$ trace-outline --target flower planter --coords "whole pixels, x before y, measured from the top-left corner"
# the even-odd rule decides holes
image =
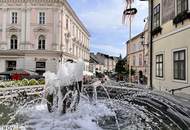
[[[159,26],[160,27],[155,27],[157,28],[153,29],[152,34],[153,36],[159,34],[157,33],[161,33],[162,32],[162,28]]]
[[[190,19],[190,13],[186,11],[185,11],[181,13],[176,16],[173,20],[173,24],[177,27],[178,24],[181,23],[183,24],[184,20],[189,19]]]

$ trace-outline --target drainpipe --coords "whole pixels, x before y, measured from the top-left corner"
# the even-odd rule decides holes
[[[61,64],[63,61],[63,7],[61,10],[61,54],[60,59],[61,57]]]
[[[149,19],[150,23],[150,89],[153,89],[153,37],[152,33],[153,27],[153,0],[150,0],[149,3],[149,8],[150,6],[149,11],[150,21]]]

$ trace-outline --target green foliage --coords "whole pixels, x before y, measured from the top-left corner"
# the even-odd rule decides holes
[[[0,88],[4,88],[6,87],[2,84],[0,84]]]
[[[125,66],[125,61],[123,60],[119,60],[117,64],[116,65],[115,72],[117,72],[119,74],[125,74],[127,72]]]
[[[115,71],[117,72],[117,76],[119,80],[124,79],[122,78],[127,77],[131,74],[132,76],[135,75],[136,71],[133,69],[131,69],[130,71],[129,66],[128,67],[125,60],[119,60],[117,64],[116,63],[116,67]]]
[[[29,80],[27,79],[22,79],[22,81],[21,81],[23,86],[28,86],[29,84]]]
[[[175,24],[177,28],[177,25],[177,24],[182,23],[183,25],[184,20],[189,19],[190,19],[190,13],[186,10],[182,12],[176,16],[173,20],[173,24]]]
[[[29,85],[39,85],[38,81],[34,79],[32,79],[29,81]]]
[[[40,85],[44,85],[45,84],[45,80],[43,79],[39,79],[38,82]]]
[[[12,86],[22,86],[21,82],[19,80],[17,81],[12,81],[11,87]]]
[[[8,81],[4,81],[0,82],[0,88],[13,87],[27,86],[34,85],[44,85],[45,84],[45,80],[43,79],[36,80],[34,79],[29,80],[27,79],[22,79],[22,80]]]
[[[157,33],[161,33],[162,32],[162,28],[159,26],[160,27],[155,27],[157,28],[153,29],[152,34],[153,36],[159,34]]]

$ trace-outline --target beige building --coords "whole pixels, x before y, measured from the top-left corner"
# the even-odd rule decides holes
[[[109,56],[109,55],[98,52],[96,55],[96,57],[104,66],[103,72],[115,72],[116,63],[118,62],[119,58],[120,57]]]
[[[146,23],[145,27],[145,31],[144,31],[139,34],[135,36],[129,41],[128,40],[126,44],[127,56],[127,63],[128,67],[133,69],[134,71],[135,69],[135,74],[136,75],[132,76],[132,82],[134,82],[138,83],[139,81],[139,73],[143,72],[142,73],[146,79],[144,80],[147,80],[149,76],[149,54],[148,37],[148,29],[147,31],[148,26]]]
[[[190,86],[190,51],[189,53],[190,47],[190,20],[189,22],[190,16],[190,0],[153,0],[153,32],[152,30],[153,38],[153,88],[163,91],[170,91],[170,90],[188,86]],[[182,92],[190,94],[190,88],[185,88],[180,91],[175,92]]]
[[[90,34],[82,23],[66,0],[4,0],[0,0],[0,16],[3,20],[0,20],[0,73],[7,70],[20,69],[26,69],[36,71],[41,74],[45,71],[49,71],[56,72],[58,63],[60,60],[60,56],[63,55],[63,60],[71,59],[76,60],[81,57],[85,62],[85,71],[88,71],[89,65],[89,59],[90,55],[89,48],[89,40]]]
[[[90,60],[89,71],[95,75],[96,75],[96,72],[100,73],[104,73],[104,64],[100,61],[98,59],[94,53],[90,53]]]

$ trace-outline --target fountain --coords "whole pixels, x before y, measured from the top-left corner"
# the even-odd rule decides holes
[[[79,61],[75,63],[72,61],[70,60],[65,63],[61,63],[59,66],[59,67],[57,75],[53,74],[55,73],[47,72],[44,74],[46,82],[45,87],[45,96],[48,102],[47,103],[48,108],[49,112],[52,112],[57,108],[59,112],[63,113],[63,114],[67,112],[68,111],[74,111],[79,102],[80,98],[80,93],[82,85],[83,73],[83,62],[81,61]]]
[[[0,101],[0,125],[4,126],[9,125],[16,125],[23,126],[26,128],[41,130],[145,130],[189,130],[190,126],[190,99],[171,95],[163,92],[151,91],[140,86],[134,85],[128,88],[127,83],[118,83],[109,79],[104,83],[98,80],[90,85],[80,85],[82,73],[83,64],[80,60],[75,63],[68,62],[63,64],[60,64],[58,73],[56,74],[48,72],[45,73],[46,81],[45,88],[42,95],[30,96],[26,96],[24,93],[20,94],[21,97],[4,99]],[[74,89],[69,89],[70,87]],[[25,95],[25,97],[21,96]]]

